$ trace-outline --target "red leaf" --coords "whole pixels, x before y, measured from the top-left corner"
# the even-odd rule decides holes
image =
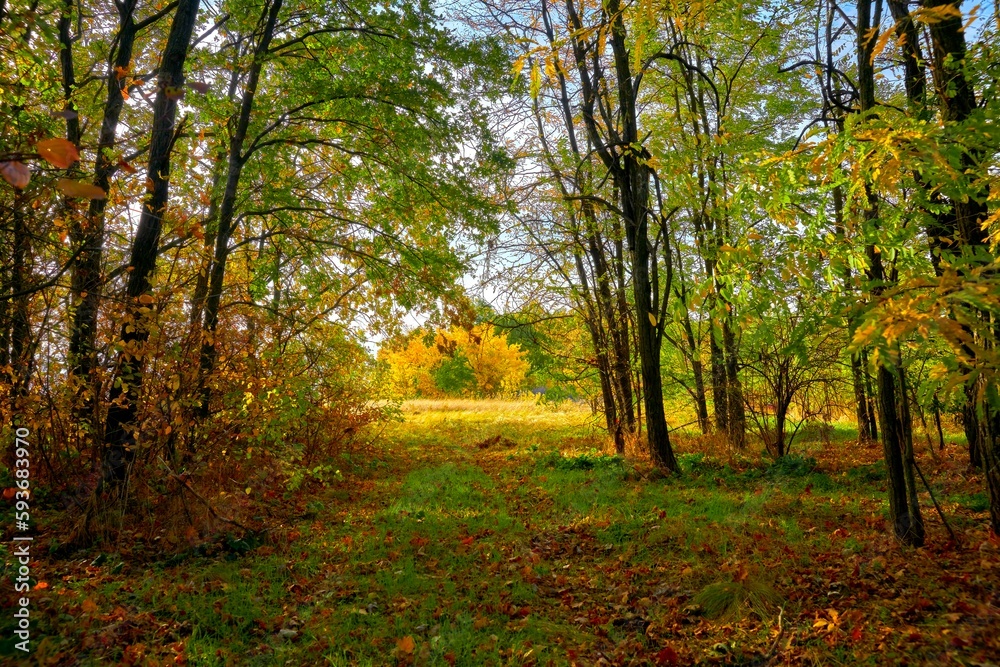
[[[12,161],[0,162],[0,172],[5,180],[15,188],[22,189],[27,186],[30,179],[30,171],[28,167],[20,162]]]
[[[655,665],[667,665],[672,666],[677,665],[679,661],[679,657],[675,650],[668,646],[657,652],[654,658]]]
[[[473,535],[468,537],[461,540],[461,544],[467,546],[472,545],[475,539]]]
[[[118,163],[118,167],[124,171],[130,174],[134,174],[138,172],[136,168],[124,160],[120,160]]]
[[[35,147],[41,157],[54,166],[63,169],[68,168],[80,158],[79,153],[75,145],[66,139],[58,138],[50,138],[38,142]]]

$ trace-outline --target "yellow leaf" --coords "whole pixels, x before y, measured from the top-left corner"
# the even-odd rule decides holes
[[[58,179],[57,186],[66,196],[76,198],[85,198],[98,200],[102,200],[106,198],[106,192],[101,188],[91,184],[65,179]]]
[[[80,158],[79,153],[75,145],[66,139],[58,138],[52,138],[39,141],[35,146],[40,156],[55,167],[64,169],[69,167]]]
[[[245,492],[248,496],[249,495],[253,492],[252,491],[251,487],[246,487]]]
[[[652,326],[655,327],[657,326],[657,319],[654,314],[650,312],[648,315],[649,320]]]
[[[894,33],[894,29],[889,29],[881,34],[873,49],[871,56],[871,62],[874,63],[874,61],[884,50]]]

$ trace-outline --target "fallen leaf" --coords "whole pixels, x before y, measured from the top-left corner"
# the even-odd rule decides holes
[[[91,184],[67,179],[59,179],[56,186],[68,197],[102,200],[106,198],[106,192],[101,188]]]
[[[34,590],[44,590],[49,588],[50,586],[47,582],[43,581],[39,581],[34,587]]]
[[[655,654],[654,661],[656,665],[664,665],[673,666],[678,664],[679,660],[679,656],[673,648],[669,647],[665,647]]]
[[[403,638],[397,641],[397,647],[399,651],[406,654],[410,654],[414,651],[415,647],[415,642],[412,636],[407,635]]]
[[[41,157],[54,166],[63,169],[68,168],[80,158],[79,153],[75,145],[66,139],[58,138],[50,138],[38,142],[35,147]]]
[[[82,608],[84,612],[89,613],[93,613],[98,610],[98,606],[93,600],[88,598],[82,604]]]

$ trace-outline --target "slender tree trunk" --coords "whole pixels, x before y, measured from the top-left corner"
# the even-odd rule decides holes
[[[274,0],[264,7],[265,24],[256,46],[234,131],[230,141],[226,185],[220,205],[215,251],[210,275],[208,295],[205,304],[203,329],[204,335],[199,374],[199,385],[201,389],[201,416],[209,416],[211,392],[208,380],[215,368],[218,356],[217,339],[218,318],[225,278],[225,271],[230,249],[230,240],[234,231],[235,209],[242,170],[248,158],[243,153],[258,84],[267,55],[283,0]]]
[[[92,432],[97,424],[96,408],[100,394],[99,379],[96,374],[96,360],[95,342],[102,285],[102,262],[106,203],[105,199],[91,199],[86,217],[71,227],[70,234],[74,246],[82,249],[73,266],[71,285],[73,316],[69,336],[69,375],[77,388],[73,407],[75,420],[85,432]],[[113,48],[113,56],[107,70],[107,92],[98,143],[93,184],[108,192],[111,177],[117,167],[112,158],[116,142],[118,124],[124,103],[122,92],[127,80],[116,73],[127,70],[132,60],[136,29],[133,16],[136,0],[125,0],[117,5],[119,16],[119,29]]]
[[[689,311],[685,308],[683,323],[685,338],[689,350],[695,386],[695,399],[699,425],[704,436],[711,432],[711,426],[708,413],[703,364],[701,360],[699,347],[692,326]]]
[[[720,343],[721,332],[714,322],[711,327],[709,339],[712,389],[716,430],[728,437],[730,411],[728,406],[729,396],[726,386],[727,382],[727,375],[723,349]]]
[[[881,358],[877,373],[878,402],[882,433],[883,451],[888,473],[891,518],[895,536],[906,545],[921,546],[924,541],[924,527],[913,480],[912,435],[905,389],[905,372],[898,354],[893,358]],[[882,0],[876,0],[876,13],[872,21],[872,0],[861,0],[858,4],[857,49],[858,85],[861,113],[867,113],[875,108],[874,70],[871,56],[875,39],[870,33],[871,27],[879,23]],[[881,252],[877,251],[874,245],[868,245],[867,250],[869,265],[868,274],[872,295],[877,299],[890,281],[884,269]],[[866,203],[864,214],[867,224],[877,224],[879,202],[866,183],[865,189]]]
[[[723,316],[723,336],[725,348],[726,366],[726,384],[729,436],[730,444],[739,451],[745,448],[746,418],[742,387],[738,374],[738,347],[732,325],[731,316],[727,314]]]
[[[149,333],[145,320],[149,313],[139,297],[149,296],[151,276],[155,268],[163,215],[169,197],[170,153],[174,138],[177,101],[168,89],[180,88],[184,84],[183,68],[198,13],[199,0],[179,0],[162,57],[158,80],[158,89],[154,104],[148,168],[149,192],[143,204],[138,227],[131,251],[126,296],[127,311],[121,334],[123,349],[118,356],[111,392],[104,438],[104,471],[103,484],[111,483],[119,489],[127,483],[135,452],[138,426],[136,420],[143,377],[145,346]]]
[[[12,230],[13,248],[11,270],[11,292],[16,295],[12,303],[10,334],[10,364],[12,368],[11,382],[10,408],[13,419],[22,419],[23,400],[29,393],[32,365],[32,352],[30,322],[30,305],[31,295],[29,291],[31,248],[25,211],[27,201],[21,191],[15,191],[12,215],[13,226]]]
[[[864,396],[867,407],[867,412],[869,416],[868,425],[869,429],[869,438],[871,442],[878,442],[878,423],[876,407],[876,394],[872,374],[868,371],[869,365],[869,357],[866,349],[862,349],[860,353],[860,366],[864,379],[864,384],[865,392]]]
[[[625,25],[619,0],[609,0],[605,6],[605,25],[611,45],[617,82],[616,106],[621,130],[609,129],[610,134],[620,135],[620,145],[609,145],[598,130],[596,106],[600,87],[595,87],[588,63],[588,48],[583,42],[581,19],[572,0],[567,0],[567,9],[574,34],[572,39],[575,61],[581,76],[581,88],[583,95],[583,118],[596,152],[610,173],[617,189],[631,264],[635,315],[636,344],[640,362],[647,435],[651,456],[658,465],[670,471],[679,471],[670,441],[665,415],[660,367],[660,337],[657,307],[653,302],[653,288],[650,278],[650,244],[648,228],[651,172],[644,159],[638,155],[635,147],[639,145],[637,99],[637,83],[632,76]],[[621,146],[628,146],[630,150],[621,150]]]

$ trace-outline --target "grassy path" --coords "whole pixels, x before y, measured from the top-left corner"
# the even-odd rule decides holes
[[[683,479],[658,479],[643,465],[600,454],[588,412],[575,408],[556,410],[515,403],[408,403],[405,422],[392,426],[367,454],[344,457],[344,478],[327,489],[278,540],[244,554],[158,562],[145,572],[116,555],[75,570],[54,588],[40,623],[48,639],[34,657],[42,664],[328,665],[413,665],[987,664],[1000,629],[997,584],[1000,556],[981,547],[982,509],[961,477],[940,489],[954,521],[970,543],[961,549],[944,547],[943,530],[931,521],[931,546],[918,552],[901,550],[885,536],[877,450],[854,452],[846,441],[812,448],[820,463],[795,457],[778,465],[733,468],[684,451],[694,446],[681,440]]]

